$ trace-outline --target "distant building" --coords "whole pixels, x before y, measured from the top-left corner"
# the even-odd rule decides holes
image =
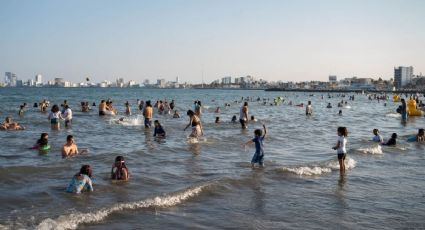
[[[397,68],[394,68],[394,79],[396,88],[399,89],[405,86],[410,83],[411,83],[413,76],[413,68],[412,66],[408,67],[403,67],[401,66]]]
[[[65,80],[62,78],[55,78],[54,81],[53,85],[56,86],[61,87],[65,87]]]
[[[5,72],[5,84],[6,86],[15,87],[17,86],[17,75],[15,73],[9,72]]]
[[[116,87],[120,87],[120,88],[124,87],[125,83],[124,78],[118,78],[116,81]]]
[[[332,83],[337,83],[337,76],[335,75],[330,75],[329,78],[329,82]]]
[[[158,79],[157,82],[157,87],[161,88],[165,88],[166,86],[166,80],[164,79]]]
[[[38,85],[42,85],[42,75],[41,74],[37,74],[35,77],[35,84]]]
[[[232,80],[231,76],[226,76],[228,77],[223,77],[222,80],[222,84],[227,85],[231,84],[232,83],[231,80]]]
[[[16,80],[15,83],[15,87],[23,87],[23,81],[21,80]]]

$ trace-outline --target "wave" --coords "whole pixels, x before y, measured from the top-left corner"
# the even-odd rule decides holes
[[[356,151],[358,151],[365,154],[383,154],[382,148],[381,145],[377,145],[372,147],[361,148]]]
[[[144,125],[144,118],[140,116],[138,116],[134,118],[126,117],[122,117],[118,119],[111,119],[110,122],[112,124],[117,124],[125,126],[139,126]]]
[[[309,166],[289,167],[284,167],[282,168],[283,172],[293,173],[294,174],[302,176],[313,176],[325,174],[330,172],[339,170],[339,164],[337,160],[333,160],[329,161],[317,164],[307,165]],[[355,167],[357,162],[353,159],[351,158],[347,158],[345,162],[346,169],[351,169]]]
[[[125,210],[130,210],[147,208],[158,207],[156,208],[167,207],[171,207],[182,203],[185,201],[198,195],[207,187],[212,184],[207,184],[205,185],[197,186],[175,194],[163,196],[158,196],[154,198],[133,202],[117,204],[113,206],[108,208],[104,208],[97,211],[86,213],[77,212],[65,215],[62,215],[55,219],[48,218],[43,220],[36,228],[40,230],[49,229],[56,229],[60,230],[69,229],[76,229],[80,224],[84,224],[98,222],[104,219],[113,213]]]
[[[401,114],[397,113],[389,113],[385,115],[387,116],[386,117],[400,118],[401,116]]]

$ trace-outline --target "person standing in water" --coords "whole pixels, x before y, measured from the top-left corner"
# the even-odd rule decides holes
[[[187,113],[187,114],[189,117],[189,121],[188,125],[184,128],[184,132],[188,127],[192,126],[192,132],[189,137],[196,138],[197,138],[203,135],[203,129],[200,118],[196,115],[195,114],[192,110],[188,110]]]
[[[254,131],[254,135],[255,135],[253,139],[245,143],[244,146],[249,145],[247,144],[255,143],[255,147],[256,149],[255,153],[252,158],[251,163],[251,167],[254,168],[255,164],[258,163],[261,168],[264,167],[264,156],[263,141],[267,132],[266,127],[263,123],[263,127],[264,133],[263,132],[261,129],[257,129]]]
[[[69,127],[71,125],[73,116],[71,115],[73,114],[71,109],[70,108],[68,104],[66,104],[65,103],[64,108],[65,109],[63,115],[65,122],[65,127]]]
[[[311,101],[308,101],[308,105],[306,107],[306,114],[307,116],[311,116],[313,111],[312,108]]]
[[[106,115],[105,110],[106,112],[106,104],[105,100],[101,100],[101,103],[99,105],[99,116],[104,116]]]
[[[51,112],[48,117],[48,121],[49,119],[51,123],[51,128],[54,130],[59,130],[60,128],[60,120],[63,120],[63,118],[59,109],[59,106],[55,104],[55,105],[52,106]]]
[[[125,106],[126,109],[125,112],[126,115],[129,116],[131,115],[131,109],[130,105],[128,101],[126,101]]]
[[[346,152],[347,154],[346,148],[348,132],[346,127],[338,127],[337,131],[338,137],[337,144],[332,148],[335,150],[337,150],[337,155],[340,168],[340,173],[343,174],[345,173],[345,164]]]
[[[402,104],[400,108],[401,110],[402,122],[406,122],[407,120],[408,115],[407,110],[407,106],[404,98],[402,99],[401,100],[401,104]]]
[[[248,116],[248,102],[244,102],[243,106],[240,109],[240,115],[239,120],[241,124],[242,129],[246,129],[247,128]]]
[[[146,103],[145,107],[143,111],[143,115],[145,119],[144,122],[145,128],[150,128],[152,125],[153,110],[150,99],[149,101],[146,101]]]

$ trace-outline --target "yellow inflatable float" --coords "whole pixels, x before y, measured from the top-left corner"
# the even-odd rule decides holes
[[[398,95],[394,95],[393,97],[393,101],[396,102],[400,102],[401,101],[401,97]]]
[[[416,107],[416,101],[414,100],[409,100],[407,104],[408,110],[409,117],[410,116],[423,116],[424,112],[420,110],[419,111]]]

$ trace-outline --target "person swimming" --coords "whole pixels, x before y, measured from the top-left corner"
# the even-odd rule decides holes
[[[111,175],[111,179],[114,180],[128,180],[130,176],[129,173],[129,171],[125,163],[124,158],[123,156],[117,156],[113,165],[112,164]]]
[[[416,136],[416,141],[419,142],[425,142],[425,135],[424,130],[425,129],[421,128],[418,130],[418,134]]]
[[[216,125],[217,124],[221,123],[220,119],[221,118],[217,116],[215,120]]]
[[[40,139],[38,139],[36,143],[31,149],[39,150],[43,150],[48,148],[49,147],[48,142],[48,133],[41,133]]]
[[[74,175],[69,185],[66,190],[69,193],[79,194],[84,191],[94,192],[92,191],[94,191],[91,178],[92,178],[92,170],[90,166],[91,165],[83,165],[78,173]]]
[[[173,116],[173,118],[180,118],[180,115],[178,111],[176,110],[175,109]]]
[[[374,138],[373,136],[372,140],[373,142],[382,143],[383,143],[383,139],[381,135],[379,134],[379,130],[377,129],[373,129]]]
[[[154,123],[155,129],[154,127],[154,132],[153,136],[156,137],[160,137],[164,138],[166,135],[166,133],[162,126],[158,120],[155,120]]]
[[[80,153],[74,139],[73,135],[68,135],[66,139],[67,142],[66,143],[63,147],[62,150],[62,157],[69,157],[74,156],[80,154]],[[86,153],[86,150],[84,150],[80,152],[82,153]]]
[[[326,108],[332,108],[331,102],[330,104],[329,102]]]
[[[8,116],[8,117],[5,118],[5,122],[4,123],[0,125],[0,130],[25,130],[25,127],[20,125],[19,123],[15,122],[13,122],[12,118]]]
[[[393,133],[390,139],[385,143],[383,143],[383,145],[390,146],[395,146],[396,144],[397,134],[395,133]]]
[[[237,121],[237,118],[235,114],[234,116],[232,116],[231,122],[234,123],[238,122]]]

